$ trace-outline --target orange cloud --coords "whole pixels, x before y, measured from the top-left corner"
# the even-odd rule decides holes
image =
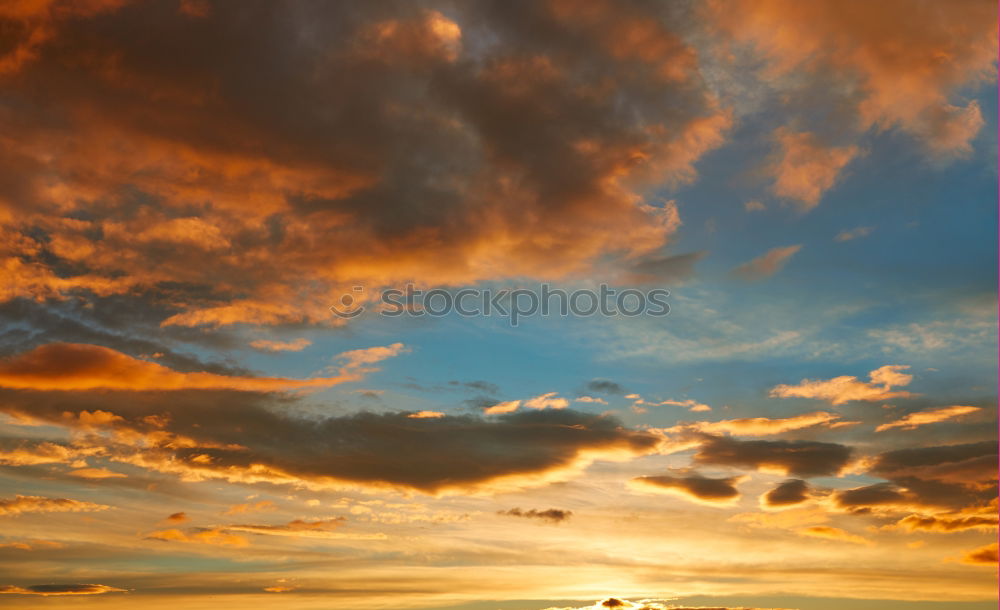
[[[738,43],[748,43],[766,62],[765,79],[791,92],[806,76],[823,80],[833,103],[850,110],[855,130],[899,128],[919,138],[933,155],[954,155],[969,152],[971,140],[985,122],[976,101],[964,102],[958,97],[963,88],[994,79],[997,50],[997,9],[989,2],[963,2],[949,4],[946,11],[935,1],[888,0],[881,2],[857,2],[847,11],[839,0],[818,0],[805,3],[794,0],[712,0],[709,13],[716,26]],[[813,199],[809,187],[804,185],[805,202]],[[813,100],[804,92],[803,100]]]
[[[899,428],[906,430],[911,430],[920,426],[941,422],[981,411],[980,408],[969,406],[961,406],[958,405],[923,411],[909,414],[897,420],[884,424],[880,425],[876,428],[876,432],[880,432],[888,429]]]
[[[767,169],[774,178],[772,189],[777,196],[796,201],[803,209],[808,210],[818,205],[822,194],[832,187],[842,169],[859,154],[858,148],[853,146],[843,147],[831,147],[822,145],[811,133],[793,133],[784,128],[779,128],[775,135],[779,150],[778,159]]]
[[[312,344],[311,340],[304,338],[299,338],[288,342],[265,340],[256,340],[251,342],[250,346],[258,350],[275,352],[282,351],[300,351]]]
[[[924,531],[945,533],[968,530],[993,530],[998,528],[998,519],[996,515],[988,516],[927,516],[914,514],[906,517],[887,527],[895,529],[903,529],[909,531]]]
[[[791,257],[801,249],[801,245],[774,248],[759,257],[741,265],[734,270],[735,274],[746,279],[761,279],[773,275],[782,269]]]
[[[445,413],[437,411],[423,410],[409,414],[408,417],[414,419],[440,418],[445,417]]]
[[[95,389],[116,390],[232,389],[255,391],[274,391],[329,386],[358,379],[358,372],[345,373],[335,377],[308,379],[227,376],[203,372],[188,373],[175,371],[154,362],[137,359],[112,349],[96,345],[65,343],[54,343],[40,346],[30,351],[0,361],[0,387],[40,390],[78,391]]]
[[[277,506],[272,502],[268,500],[263,500],[253,503],[247,503],[232,505],[222,514],[229,515],[244,514],[254,512],[265,512],[277,510]]]
[[[166,522],[175,523],[182,523],[190,520],[186,513],[182,512],[179,512],[170,514],[165,520]]]
[[[146,539],[174,542],[193,543],[220,546],[228,546],[243,547],[249,544],[246,538],[229,533],[219,528],[211,528],[209,529],[200,529],[187,532],[177,529],[170,529],[155,531],[147,535]]]
[[[874,544],[871,540],[848,532],[839,528],[828,526],[811,526],[796,530],[797,533],[803,536],[846,542],[863,545],[870,545]]]
[[[962,562],[971,565],[980,565],[991,566],[998,563],[998,543],[992,543],[968,552],[962,557]]]
[[[501,402],[489,407],[484,410],[484,414],[491,415],[512,413],[520,407],[522,400],[514,400],[512,401]]]
[[[892,391],[891,387],[908,385],[913,376],[900,372],[910,367],[902,365],[886,365],[869,373],[870,382],[863,382],[852,376],[842,376],[827,380],[813,380],[805,379],[798,385],[778,385],[771,389],[770,396],[784,398],[799,397],[825,400],[836,406],[853,401],[875,402],[897,398],[911,397],[915,395],[905,391]]]
[[[84,501],[62,498],[50,498],[38,496],[32,496],[16,495],[14,499],[6,500],[0,500],[0,516],[15,516],[28,513],[77,512],[102,511],[112,507]]]
[[[0,464],[19,466],[26,466],[42,464],[65,463],[76,461],[84,452],[78,449],[49,442],[41,442],[31,445],[25,445],[9,450],[0,450]]]
[[[721,145],[733,119],[701,77],[694,49],[649,7],[596,3],[583,12],[550,2],[518,7],[510,19],[493,19],[471,4],[460,11],[349,9],[336,4],[311,6],[296,18],[344,25],[340,35],[323,40],[323,49],[280,28],[284,20],[188,0],[181,5],[182,18],[156,20],[156,36],[138,34],[149,9],[143,2],[104,21],[110,31],[99,45],[87,34],[93,14],[116,9],[122,2],[91,0],[81,4],[40,0],[5,9],[15,40],[0,52],[0,74],[18,74],[6,80],[10,105],[33,111],[0,118],[5,139],[0,187],[0,217],[11,237],[0,251],[6,277],[0,298],[52,299],[109,294],[158,299],[168,285],[163,326],[302,323],[339,324],[327,308],[355,284],[376,288],[418,279],[424,285],[451,285],[508,277],[560,278],[591,273],[595,267],[632,265],[637,257],[659,252],[681,225],[676,206],[646,200],[651,186],[691,182],[700,157]],[[274,61],[248,72],[237,56],[260,50],[248,42],[264,36]],[[463,41],[463,18],[496,44],[475,48],[473,61]],[[178,56],[170,42],[182,39],[205,52],[199,60]],[[353,103],[319,108],[310,101],[327,96],[331,86]],[[321,75],[301,70],[300,58],[324,57]],[[57,134],[50,128],[52,115],[65,121]],[[147,202],[138,210],[133,206],[136,192]]]
[[[128,475],[103,468],[81,468],[70,471],[69,474],[73,476],[86,479],[99,480],[111,478],[126,478]]]
[[[768,418],[764,417],[732,419],[713,422],[704,422],[686,423],[679,426],[673,430],[692,429],[711,434],[729,434],[737,436],[764,436],[821,425],[828,425],[840,418],[840,415],[820,411],[786,418]]]

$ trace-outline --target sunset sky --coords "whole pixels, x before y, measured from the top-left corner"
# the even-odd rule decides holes
[[[195,609],[451,608],[465,610],[623,609],[986,610],[997,600],[997,6],[989,0],[516,0],[512,1],[0,0],[0,608]],[[669,315],[526,315],[431,316],[416,299],[402,316],[385,316],[385,290],[542,290],[668,290]]]

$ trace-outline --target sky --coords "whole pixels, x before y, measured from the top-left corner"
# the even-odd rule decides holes
[[[826,610],[986,610],[997,602],[997,9],[989,1],[825,0],[350,2],[227,0],[11,0],[0,4],[0,571],[0,606],[16,608],[449,608],[457,610],[751,609]],[[603,291],[632,295],[603,312],[520,309],[546,290],[592,298]],[[441,304],[482,304],[482,294],[494,308],[465,313]]]

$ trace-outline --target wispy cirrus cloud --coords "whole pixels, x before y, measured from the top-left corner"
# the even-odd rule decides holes
[[[802,248],[801,244],[783,247],[777,247],[754,259],[737,267],[734,271],[734,275],[750,280],[762,279],[773,275],[782,269],[792,257]]]
[[[897,428],[905,430],[911,430],[921,426],[942,422],[982,411],[979,407],[955,405],[952,406],[926,410],[909,414],[897,420],[880,425],[876,428],[876,432]]]

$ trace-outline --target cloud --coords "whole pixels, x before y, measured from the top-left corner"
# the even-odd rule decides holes
[[[741,513],[728,518],[729,522],[744,524],[752,527],[768,529],[797,529],[806,526],[827,523],[830,519],[828,511],[822,508],[793,508],[779,512],[765,512]]]
[[[46,584],[42,585],[33,585],[25,588],[11,585],[0,586],[0,594],[18,594],[48,596],[81,595],[92,595],[119,592],[127,592],[128,590],[100,584]]]
[[[86,453],[76,448],[49,442],[43,441],[34,443],[23,443],[17,447],[9,449],[0,449],[0,464],[16,466],[26,466],[44,464],[73,463]]]
[[[36,496],[17,495],[12,499],[0,500],[0,516],[15,516],[28,513],[77,512],[86,512],[108,510],[109,506],[84,501],[62,498],[51,498]]]
[[[835,240],[839,242],[844,242],[865,237],[871,234],[874,229],[873,227],[866,226],[862,226],[849,230],[844,230],[837,234]]]
[[[600,379],[596,379],[589,382],[585,387],[590,391],[607,395],[624,395],[626,391],[624,387],[620,384],[609,380]]]
[[[836,406],[853,401],[877,402],[897,398],[907,398],[915,395],[905,391],[894,391],[890,388],[897,386],[907,386],[913,376],[900,372],[910,367],[902,365],[887,365],[869,372],[869,382],[859,381],[855,376],[842,376],[827,380],[815,380],[804,379],[797,385],[780,384],[771,389],[769,396],[783,398],[798,397],[825,400]]]
[[[307,338],[299,338],[292,341],[287,342],[267,340],[255,340],[250,343],[250,346],[258,350],[275,352],[282,351],[301,351],[313,343]]]
[[[513,413],[522,407],[538,410],[553,409],[566,409],[569,405],[568,399],[557,396],[557,392],[549,392],[524,400],[515,400],[496,403],[486,407],[483,412],[486,415],[493,415]]]
[[[767,170],[774,178],[772,189],[775,195],[795,201],[802,208],[807,210],[817,206],[822,195],[833,186],[841,170],[860,153],[856,146],[832,147],[821,144],[813,134],[802,132],[792,132],[785,128],[780,128],[774,133],[779,151],[777,159]],[[768,264],[780,264],[782,258]],[[792,251],[782,256],[786,258],[795,252]]]
[[[419,411],[408,414],[408,418],[417,419],[438,418],[445,417],[445,413],[438,411],[424,410]]]
[[[105,468],[79,468],[69,472],[70,475],[80,478],[95,480],[99,480],[111,478],[127,478],[127,474],[112,471]]]
[[[899,428],[906,430],[911,430],[921,426],[940,422],[981,411],[978,407],[956,405],[952,406],[926,410],[921,412],[911,413],[897,420],[880,425],[876,428],[876,432],[880,432],[888,429]]]
[[[170,529],[154,531],[146,535],[145,539],[167,542],[176,542],[222,546],[244,547],[250,544],[246,538],[229,533],[222,528],[198,528],[186,532],[178,529]]]
[[[514,400],[510,401],[500,402],[492,405],[485,408],[484,414],[488,415],[505,414],[511,413],[517,410],[520,407],[522,400]]]
[[[697,473],[681,470],[668,475],[644,476],[631,479],[629,483],[633,488],[646,491],[663,492],[674,494],[689,500],[711,505],[730,505],[739,500],[740,495],[736,485],[745,480],[746,477],[707,478]]]
[[[903,518],[886,528],[900,529],[912,532],[919,531],[946,533],[971,530],[995,530],[998,526],[998,519],[996,515],[983,516],[950,517],[944,516],[922,515],[913,514]]]
[[[668,600],[650,599],[643,599],[635,602],[625,599],[611,597],[596,602],[592,605],[581,607],[550,607],[543,610],[789,610],[778,608],[771,608],[767,609],[744,607],[725,607],[715,606],[711,607],[697,606],[680,606],[672,603]]]
[[[989,482],[996,479],[997,467],[996,459],[997,449],[997,441],[981,441],[983,442],[909,448],[890,451],[879,454],[870,464],[870,471],[882,477],[899,479],[910,478],[939,481],[947,483],[974,484]]]
[[[793,506],[804,503],[810,499],[810,487],[806,481],[799,479],[790,479],[764,494],[761,499],[762,506],[773,508]]]
[[[277,506],[271,501],[267,500],[262,500],[252,503],[243,503],[230,506],[223,514],[228,515],[245,514],[255,512],[265,512],[277,510]]]
[[[379,346],[342,352],[335,357],[341,364],[341,371],[356,371],[371,372],[378,369],[373,369],[368,366],[410,351],[403,343],[397,342],[386,346]]]
[[[801,249],[801,245],[774,248],[759,257],[741,265],[734,270],[734,274],[748,280],[761,279],[773,275],[782,269],[791,257]]]
[[[627,266],[642,255],[659,252],[680,225],[675,214],[643,201],[649,187],[693,181],[696,161],[722,144],[733,119],[703,80],[692,48],[659,6],[594,4],[589,11],[567,11],[560,3],[510,6],[462,4],[441,12],[416,5],[263,7],[158,12],[154,6],[88,2],[86,6],[5,13],[14,40],[0,52],[0,73],[13,75],[3,108],[32,110],[0,122],[10,141],[3,154],[0,209],[12,227],[1,260],[11,281],[0,298],[64,298],[71,294],[155,295],[158,287],[171,287],[164,322],[169,327],[240,324],[334,323],[327,308],[354,285],[383,286],[419,278],[427,285],[452,285],[505,277],[557,278],[581,274],[609,261]],[[302,35],[317,23],[335,23],[325,36]],[[246,71],[246,57],[265,57],[256,70]],[[136,23],[155,23],[155,32],[142,35]],[[49,129],[54,115],[62,121],[61,136]],[[98,22],[102,31],[99,43],[89,34]]]
[[[559,523],[567,520],[573,515],[572,511],[560,509],[551,509],[539,510],[535,509],[523,510],[519,508],[513,508],[505,511],[497,511],[499,515],[545,520],[554,523]]]
[[[962,562],[971,565],[993,565],[998,563],[998,543],[992,543],[968,552],[962,557]]]
[[[695,463],[716,466],[746,467],[800,477],[829,476],[838,474],[848,463],[852,454],[852,448],[839,444],[811,441],[764,441],[760,440],[744,441],[718,436],[706,436],[693,458]]]
[[[765,211],[767,207],[762,203],[755,200],[748,200],[744,205],[745,210],[748,212],[752,212]]]
[[[846,542],[854,544],[867,545],[873,545],[872,541],[866,538],[848,532],[839,528],[828,526],[812,526],[796,530],[798,534],[804,536]]]
[[[523,407],[539,410],[548,409],[566,409],[569,405],[569,401],[561,397],[557,397],[557,392],[549,392],[524,401]]]
[[[692,399],[688,399],[680,401],[669,399],[656,404],[661,405],[666,405],[681,406],[687,408],[693,412],[706,412],[712,410],[711,406],[699,402]],[[643,401],[636,401],[645,404],[650,404]]]
[[[341,534],[336,534],[332,531],[342,526],[346,520],[343,516],[331,519],[309,521],[298,519],[284,524],[276,525],[246,524],[242,525],[226,525],[222,530],[253,534],[305,538],[341,538]],[[369,537],[384,538],[385,535],[361,535],[362,538]]]
[[[674,430],[690,429],[714,435],[729,434],[736,436],[765,436],[822,425],[830,425],[841,417],[839,415],[826,412],[819,411],[785,418],[769,418],[763,417],[730,419],[713,422],[699,422],[685,423],[678,426]]]
[[[189,518],[187,514],[183,512],[177,512],[169,515],[164,521],[171,523],[183,523],[189,521]]]
[[[95,345],[64,343],[51,343],[0,361],[0,387],[23,389],[68,391],[105,390],[171,390],[194,389],[230,389],[272,391],[314,387],[325,387],[357,379],[359,374],[358,370],[350,370],[335,377],[308,379],[227,376],[204,372],[178,372],[157,363],[138,359],[109,348]]]
[[[838,125],[842,134],[859,136],[861,131],[897,128],[918,138],[933,156],[959,156],[970,151],[970,142],[984,122],[976,102],[962,102],[960,96],[966,89],[992,80],[997,43],[995,7],[979,2],[962,3],[942,12],[934,1],[893,0],[861,5],[846,15],[837,0],[823,0],[804,4],[789,0],[724,2],[716,0],[708,4],[717,28],[735,42],[749,45],[754,56],[764,60],[762,80],[773,85],[786,101],[785,111],[793,121],[808,119],[810,111],[828,120],[831,115],[847,117],[847,125]],[[823,91],[823,98],[816,98],[816,85]],[[817,107],[830,109],[830,113],[816,113]],[[897,17],[906,14],[905,24]]]
[[[581,396],[574,399],[574,401],[579,402],[585,403],[600,404],[606,405],[608,404],[607,400],[598,397],[586,396]]]
[[[181,393],[0,393],[0,412],[26,412],[62,427],[88,426],[92,442],[104,448],[111,460],[192,480],[220,479],[244,483],[265,482],[322,488],[341,487],[394,488],[432,494],[534,486],[567,478],[595,460],[622,460],[658,452],[663,435],[625,428],[616,418],[564,409],[532,410],[490,417],[448,415],[438,418],[410,419],[411,412],[361,413],[327,417],[299,414],[289,408],[296,398],[270,394],[224,391],[188,391]],[[98,405],[116,411],[91,424]],[[150,413],[163,414],[150,420]]]
[[[956,510],[977,515],[981,508],[995,499],[997,487],[996,441],[977,443],[912,448],[885,452],[868,461],[868,474],[888,481],[836,492],[832,498],[838,507],[862,514],[873,511],[920,512],[928,508]],[[946,518],[956,518],[954,514],[942,514]]]

